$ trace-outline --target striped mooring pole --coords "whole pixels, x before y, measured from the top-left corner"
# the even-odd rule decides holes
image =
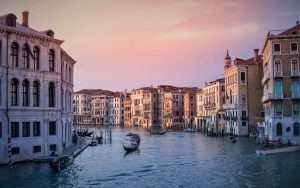
[[[8,143],[9,157],[9,167],[12,167],[12,160],[11,147],[11,138],[9,134],[8,139]]]

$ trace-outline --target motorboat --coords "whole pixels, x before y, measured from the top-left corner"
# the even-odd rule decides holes
[[[277,154],[280,153],[293,152],[298,151],[300,150],[300,146],[298,145],[293,145],[289,146],[287,145],[283,145],[283,146],[275,148],[273,147],[265,147],[261,149],[257,150],[256,149],[256,154],[261,155]]]
[[[73,159],[73,157],[68,155],[64,156],[53,156],[52,160],[49,163],[49,164],[54,171],[60,171],[69,165],[70,163]]]

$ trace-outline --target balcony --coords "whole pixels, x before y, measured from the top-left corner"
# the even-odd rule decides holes
[[[265,102],[271,100],[278,100],[283,99],[283,93],[268,93],[268,94],[263,96],[262,98],[262,102]]]
[[[226,109],[224,110],[229,109],[233,109],[237,108],[237,104],[225,104],[223,105],[223,109]]]
[[[213,108],[217,105],[214,103],[206,103],[205,105],[204,103],[204,108]]]
[[[291,77],[299,77],[300,75],[300,71],[298,70],[292,70],[291,73]]]
[[[248,117],[246,116],[242,116],[241,119],[243,121],[247,121],[248,119]]]
[[[299,92],[292,92],[292,98],[295,99],[300,99],[300,95]]]
[[[274,77],[282,77],[282,71],[275,71],[274,73]]]

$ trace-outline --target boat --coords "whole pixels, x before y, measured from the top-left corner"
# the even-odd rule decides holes
[[[236,143],[236,138],[233,137],[231,140],[232,143]]]
[[[139,144],[136,142],[132,142],[128,144],[123,144],[123,147],[125,151],[130,152],[137,150],[139,148]]]
[[[98,145],[98,141],[96,140],[92,140],[90,144],[88,145],[91,146],[97,146]]]
[[[166,128],[162,130],[162,127],[160,126],[151,126],[149,131],[150,135],[164,135],[167,131],[167,129]]]
[[[135,139],[139,145],[140,143],[140,138],[139,134],[129,133],[125,136],[131,137],[134,141]]]
[[[166,130],[162,131],[151,131],[150,129],[150,134],[153,135],[164,135],[167,131]]]
[[[261,155],[265,155],[281,153],[292,152],[298,151],[300,150],[300,146],[299,145],[289,146],[286,145],[281,147],[276,148],[270,147],[266,147],[262,149],[256,150],[256,154]]]
[[[73,159],[73,157],[68,155],[64,156],[54,156],[50,162],[49,163],[49,164],[53,170],[54,171],[61,171],[63,169],[68,166]]]
[[[100,137],[98,136],[97,135],[95,139],[99,142],[97,143],[102,143],[103,139],[103,137],[101,135]]]
[[[189,128],[187,128],[183,131],[188,132],[197,132],[197,130],[195,129]]]

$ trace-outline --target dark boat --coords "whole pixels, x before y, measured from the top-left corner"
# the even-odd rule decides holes
[[[57,157],[59,156],[54,156],[50,162],[49,163],[49,164],[54,171],[60,171],[66,167],[67,167],[69,163],[73,160],[73,157],[71,156],[63,156]]]
[[[97,135],[95,139],[99,142],[97,143],[102,143],[103,139],[103,137],[101,135],[100,137],[98,136]]]
[[[234,138],[232,139],[231,140],[232,143],[236,143],[236,139]]]
[[[129,144],[123,144],[123,147],[125,151],[130,152],[137,150],[139,148],[139,144],[137,142],[133,142]]]
[[[92,140],[90,144],[88,145],[90,146],[94,147],[92,146],[97,146],[98,145],[98,141],[96,140]]]
[[[125,136],[131,137],[133,139],[131,140],[135,140],[139,145],[140,143],[140,138],[139,134],[129,133]]]

